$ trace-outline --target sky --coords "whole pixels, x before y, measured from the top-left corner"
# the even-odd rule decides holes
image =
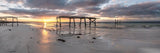
[[[81,16],[94,17],[101,18],[97,21],[102,22],[112,21],[116,18],[122,21],[160,21],[160,0],[0,0],[0,16],[14,16],[19,17],[20,21],[56,21],[56,17],[59,16]],[[67,19],[63,19],[64,22]]]

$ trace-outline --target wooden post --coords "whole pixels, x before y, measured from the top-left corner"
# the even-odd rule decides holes
[[[61,18],[59,16],[60,22],[60,28],[61,26]]]
[[[71,18],[69,18],[69,29],[71,26]]]
[[[89,17],[89,25],[91,28],[91,21],[92,21]]]
[[[115,18],[115,28],[117,28],[117,18]]]
[[[71,34],[71,18],[69,18],[69,34]]]
[[[56,17],[56,27],[58,27],[58,17]]]
[[[95,28],[96,26],[96,18],[95,20]]]
[[[75,29],[76,27],[74,25],[73,31],[73,35],[75,35]]]
[[[84,18],[84,19],[85,29],[86,27],[86,18]]]
[[[12,16],[12,26],[13,28],[13,23],[14,19]]]
[[[56,34],[59,34],[58,25],[58,21],[59,21],[57,16],[56,18]]]
[[[18,22],[18,18],[16,18],[17,22],[17,27],[19,25]]]
[[[80,17],[80,22],[79,26],[81,27],[81,25],[82,19]]]
[[[75,18],[73,18],[74,26],[75,27],[76,26],[75,23]]]
[[[5,18],[5,22],[7,22],[7,18]],[[4,24],[7,26],[7,23]]]
[[[61,33],[61,26],[59,30],[59,35],[63,35]]]
[[[81,34],[81,26],[82,18],[80,18],[79,30],[79,34]]]
[[[95,21],[93,21],[96,28],[96,19],[93,20]]]

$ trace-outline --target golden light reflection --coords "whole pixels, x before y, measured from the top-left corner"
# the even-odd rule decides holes
[[[42,37],[41,42],[44,43],[48,43],[49,42],[49,38],[48,40],[49,36],[48,31],[44,29],[42,31]],[[43,26],[43,28],[46,28],[47,24],[46,21]]]
[[[48,32],[46,30],[42,30],[42,37],[41,42],[44,43],[49,43],[49,38],[48,40],[49,37]]]
[[[47,23],[45,21],[43,28],[46,28],[47,27]]]
[[[40,52],[45,53],[51,53],[50,50],[49,46],[50,47],[49,41],[50,43],[51,41],[49,38],[52,36],[48,33],[50,32],[46,30],[47,26],[47,23],[45,21],[43,24],[43,28],[41,34],[42,32],[42,35],[40,41],[42,45],[40,46],[41,48],[40,47]]]

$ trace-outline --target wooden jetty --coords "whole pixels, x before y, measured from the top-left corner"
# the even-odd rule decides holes
[[[96,19],[98,18],[92,17],[87,17],[75,16],[59,16],[55,18],[57,19],[57,21],[56,25],[61,27],[61,19],[64,18],[68,18],[69,20],[69,27],[71,27],[71,21],[73,18],[74,28],[76,26],[75,23],[75,19],[79,19],[80,20],[79,25],[80,27],[82,23],[82,20],[84,20],[85,28],[87,24],[86,25],[87,21],[86,21],[88,18],[89,22],[89,26],[91,26],[91,23],[94,23],[94,26],[96,26]]]
[[[13,23],[17,23],[18,26],[18,17],[8,16],[3,16],[5,17],[0,17],[0,23],[6,23],[10,20],[7,19],[11,19],[11,21],[10,21],[12,24],[13,26]]]

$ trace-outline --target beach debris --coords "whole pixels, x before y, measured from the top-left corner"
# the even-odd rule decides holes
[[[37,45],[38,44],[41,42],[37,41]]]
[[[32,31],[34,30],[33,28]]]
[[[91,38],[94,39],[96,39],[96,37]]]
[[[32,39],[32,37],[29,38]]]
[[[63,39],[58,39],[56,40],[63,42],[67,42]]]
[[[77,36],[77,38],[80,38],[80,36]]]
[[[94,41],[89,41],[89,43],[94,43]]]
[[[11,31],[11,29],[7,29],[10,31]]]
[[[30,48],[28,44],[27,47],[27,52],[30,53],[30,49],[29,51]]]
[[[52,31],[55,31],[55,29],[52,29]]]
[[[65,34],[60,34],[63,35]]]
[[[74,35],[83,35],[80,33],[76,34]]]
[[[152,27],[148,25],[144,25],[141,27],[146,28],[150,28]]]

